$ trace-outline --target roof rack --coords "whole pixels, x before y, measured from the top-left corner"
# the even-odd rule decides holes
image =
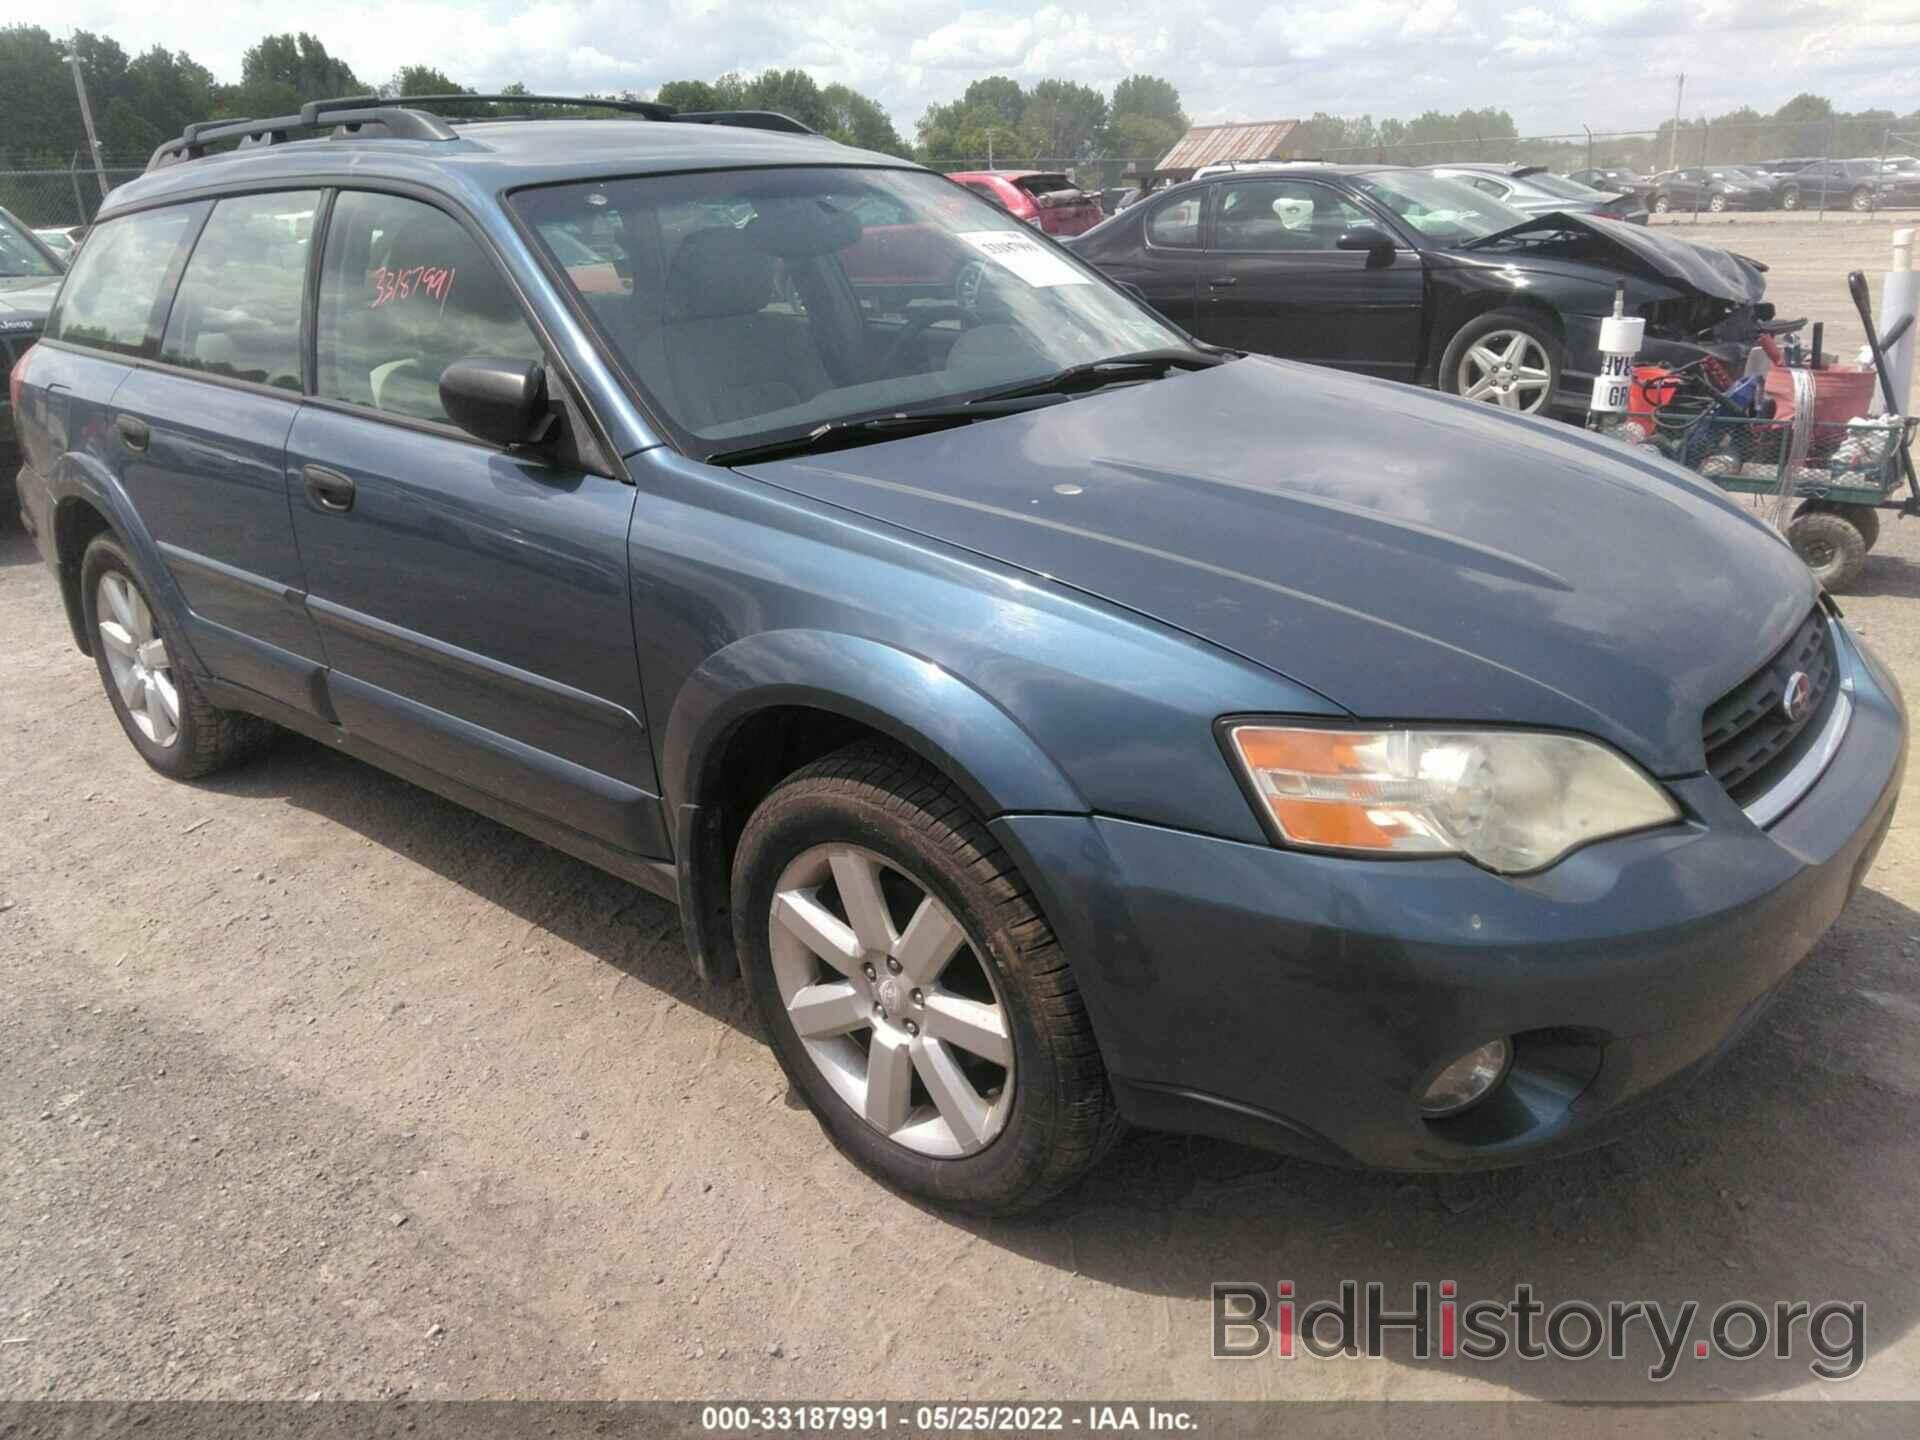
[[[483,115],[459,120],[433,113],[429,108],[463,103],[511,104],[609,110],[655,121],[721,125],[807,135],[818,133],[790,116],[768,111],[676,112],[672,107],[648,101],[540,95],[452,94],[384,98],[366,95],[309,101],[295,114],[263,119],[232,119],[195,122],[186,126],[180,136],[156,148],[146,168],[151,170],[204,157],[212,145],[229,140],[239,141],[239,148],[286,143],[302,131],[311,139],[320,131],[354,135],[373,125],[387,138],[439,141],[458,139],[452,125],[533,118],[525,115]]]
[[[672,112],[671,119],[681,122],[729,126],[807,135],[819,134],[801,122],[786,115],[769,111],[733,110],[732,111]]]

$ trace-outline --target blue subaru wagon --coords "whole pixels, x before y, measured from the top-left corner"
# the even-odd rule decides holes
[[[353,98],[267,120],[193,126],[112,196],[13,381],[23,514],[128,740],[152,768],[185,780],[244,759],[281,727],[321,739],[677,901],[694,965],[745,979],[778,1059],[835,1144],[886,1183],[946,1204],[994,1212],[1028,1207],[1087,1173],[1126,1119],[1375,1168],[1450,1170],[1514,1162],[1601,1139],[1620,1115],[1704,1066],[1737,1036],[1858,888],[1890,823],[1907,749],[1899,691],[1780,538],[1687,473],[1578,431],[1403,387],[1202,347],[1054,243],[933,172],[823,140],[782,117],[624,106],[618,118],[460,121],[453,101]]]

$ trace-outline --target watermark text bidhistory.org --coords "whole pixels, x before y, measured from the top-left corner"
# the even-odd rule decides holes
[[[1712,1356],[1738,1360],[1806,1358],[1812,1374],[1828,1382],[1852,1379],[1865,1364],[1865,1304],[1859,1301],[1729,1300],[1703,1316],[1700,1302],[1541,1300],[1531,1284],[1517,1284],[1509,1298],[1463,1299],[1454,1280],[1419,1281],[1390,1299],[1382,1282],[1341,1281],[1337,1295],[1311,1299],[1295,1294],[1295,1283],[1282,1279],[1271,1287],[1253,1280],[1212,1284],[1212,1354],[1216,1359],[1390,1357],[1457,1362],[1498,1361],[1510,1355],[1526,1360],[1648,1359],[1648,1380],[1667,1381],[1689,1356],[1700,1361]]]

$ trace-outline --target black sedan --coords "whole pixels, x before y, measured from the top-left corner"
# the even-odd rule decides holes
[[[1647,358],[1694,359],[1706,348],[1737,367],[1773,308],[1764,302],[1761,266],[1728,253],[1596,216],[1519,214],[1469,186],[1422,171],[1398,168],[1315,165],[1215,177],[1171,187],[1066,243],[1204,342],[1419,383],[1527,413],[1584,410],[1597,368],[1598,325],[1611,311],[1615,280],[1626,281],[1630,312],[1648,317]]]
[[[1601,192],[1631,196],[1643,205],[1651,198],[1646,179],[1633,169],[1622,167],[1591,167],[1570,172],[1562,178]]]
[[[1687,167],[1660,172],[1646,181],[1651,193],[1651,208],[1656,213],[1704,210],[1719,214],[1728,210],[1763,210],[1773,208],[1776,203],[1776,188],[1764,173],[1733,166],[1709,167]]]

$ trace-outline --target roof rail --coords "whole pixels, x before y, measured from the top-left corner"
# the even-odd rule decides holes
[[[212,144],[235,139],[243,147],[286,143],[297,132],[314,132],[339,128],[355,131],[366,125],[377,125],[391,138],[442,141],[458,138],[445,122],[429,114],[384,103],[376,96],[369,95],[308,102],[295,114],[269,118],[201,121],[188,124],[179,137],[156,148],[145,167],[150,171],[170,164],[202,158]]]
[[[400,95],[380,102],[389,105],[421,107],[460,103],[497,103],[601,109],[643,116],[648,119],[663,121],[676,118],[676,112],[669,106],[654,102],[625,99],[543,95],[489,94]],[[475,120],[496,118],[482,116]]]
[[[651,120],[722,125],[806,135],[819,133],[795,119],[775,112],[739,110],[677,113],[672,107],[648,101],[541,95],[471,94],[383,97],[370,94],[309,101],[295,114],[263,119],[231,119],[194,122],[186,126],[180,136],[157,147],[147,165],[148,171],[204,157],[212,144],[235,139],[241,147],[282,144],[303,131],[309,139],[322,130],[357,132],[366,126],[377,126],[387,138],[442,141],[458,139],[452,125],[502,119],[525,120],[529,116],[479,116],[458,120],[435,113],[429,108],[458,104],[508,104],[610,110]]]
[[[742,110],[699,112],[673,112],[671,118],[680,122],[720,125],[808,135],[815,135],[819,133],[797,120],[778,112]]]

